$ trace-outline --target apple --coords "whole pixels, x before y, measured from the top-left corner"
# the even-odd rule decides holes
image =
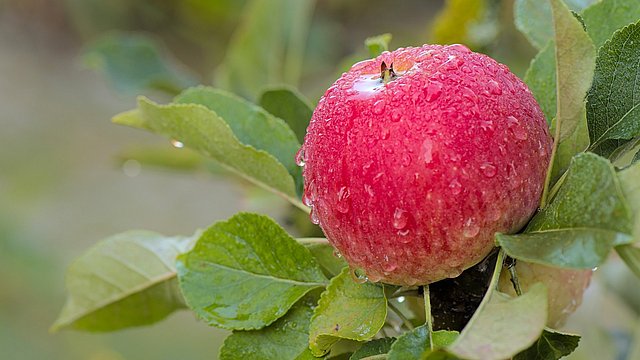
[[[356,64],[327,90],[314,111],[298,160],[303,169],[305,190],[303,200],[312,209],[311,220],[320,225],[329,241],[346,260],[359,279],[398,285],[419,285],[455,277],[484,258],[494,246],[494,232],[511,233],[521,229],[538,207],[550,155],[552,142],[543,114],[526,85],[505,67],[486,55],[473,52],[461,45],[425,45],[421,47],[402,48]]]
[[[563,325],[569,316],[579,307],[582,302],[583,294],[589,285],[593,272],[592,270],[579,270],[558,268],[521,261],[517,261],[515,267],[516,272],[522,292],[526,292],[530,286],[540,281],[547,286],[548,294],[548,316],[547,325],[552,328],[558,329]],[[508,269],[504,269],[501,273],[498,287],[500,291],[516,297],[516,293]]]

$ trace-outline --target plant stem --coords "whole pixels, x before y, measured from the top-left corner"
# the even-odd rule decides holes
[[[425,325],[427,326],[428,336],[428,347],[431,348],[433,347],[433,342],[432,335],[433,329],[430,299],[430,293],[428,285],[424,285],[423,288],[424,303],[425,311]]]
[[[391,302],[388,302],[388,307],[402,320],[404,325],[410,330],[414,330],[414,327],[408,318]]]
[[[310,237],[306,238],[297,238],[297,241],[302,244],[304,245],[313,244],[329,244],[328,240],[325,238],[315,238]]]
[[[517,274],[515,267],[516,263],[516,259],[513,259],[513,263],[508,265],[508,269],[510,274],[510,279],[515,291],[517,295],[517,296],[521,296],[522,294],[521,286],[520,286]]]

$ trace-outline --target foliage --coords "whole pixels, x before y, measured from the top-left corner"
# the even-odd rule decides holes
[[[89,331],[109,331],[157,322],[175,310],[188,308],[207,324],[233,331],[220,350],[220,358],[303,359],[344,356],[354,359],[559,359],[577,348],[580,337],[547,328],[547,289],[539,283],[513,299],[497,291],[497,282],[506,258],[564,268],[594,268],[604,263],[613,249],[640,278],[640,250],[633,244],[640,239],[640,165],[637,145],[640,134],[640,117],[637,74],[640,54],[640,6],[632,0],[573,1],[549,0],[538,7],[539,1],[517,0],[515,6],[515,23],[538,51],[525,77],[549,122],[555,141],[540,210],[520,233],[495,235],[499,253],[484,298],[461,332],[433,328],[428,285],[408,289],[372,283],[350,271],[324,238],[295,238],[269,217],[242,212],[191,237],[168,237],[148,232],[127,232],[105,240],[82,256],[69,269],[67,281],[69,299],[53,329],[71,328]],[[162,89],[178,94],[169,104],[160,104],[140,96],[137,108],[115,116],[113,122],[160,134],[202,156],[181,158],[193,168],[207,160],[283,198],[298,209],[309,212],[302,200],[302,176],[295,157],[312,114],[312,105],[295,87],[300,77],[304,42],[313,1],[256,0],[248,2],[246,15],[232,39],[216,77],[216,87],[193,87],[187,76],[171,67],[153,42],[141,37],[112,37],[95,44],[87,54],[123,92]],[[436,26],[435,36],[465,36],[486,11],[484,1],[476,3],[458,29],[450,16],[464,2],[450,1]],[[367,38],[366,45],[372,56],[388,49],[390,34]],[[618,165],[621,158],[629,159],[623,167]],[[418,298],[418,307],[406,297]]]

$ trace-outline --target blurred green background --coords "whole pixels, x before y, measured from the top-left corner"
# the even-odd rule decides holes
[[[168,147],[166,140],[109,123],[112,115],[135,106],[135,95],[140,91],[162,102],[176,89],[140,85],[133,77],[115,78],[97,60],[81,56],[112,31],[143,33],[156,41],[169,67],[188,82],[225,86],[251,99],[262,86],[284,82],[297,86],[314,103],[337,76],[353,62],[368,57],[363,41],[372,34],[393,33],[392,48],[434,42],[447,43],[462,42],[497,59],[522,76],[534,51],[512,25],[512,0],[405,1],[359,0],[353,1],[319,0],[292,14],[287,0],[65,0],[0,0],[0,207],[0,359],[214,359],[226,333],[198,322],[190,312],[181,312],[156,325],[109,334],[90,334],[68,331],[52,334],[47,331],[64,303],[64,270],[69,263],[101,238],[129,229],[146,229],[168,234],[190,234],[240,210],[261,211],[290,226],[289,209],[282,201],[223,176],[212,176],[208,171],[182,171],[121,160],[131,146]],[[583,334],[582,346],[572,359],[626,359],[638,331],[639,283],[614,258],[597,275],[586,296],[585,303],[566,328]],[[298,34],[300,39],[287,39],[286,56],[279,56],[279,35]],[[276,15],[291,20],[281,33],[270,28]],[[269,12],[254,11],[258,6],[268,6]],[[236,51],[240,59],[228,55]]]

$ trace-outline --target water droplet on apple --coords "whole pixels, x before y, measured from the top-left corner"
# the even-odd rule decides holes
[[[364,270],[359,268],[358,268],[351,270],[351,275],[353,279],[356,283],[362,284],[368,281],[369,280]]]
[[[513,116],[509,116],[507,119],[508,126],[512,133],[515,138],[519,140],[527,140],[528,136],[526,129],[523,128],[518,119]]]
[[[433,157],[433,142],[429,139],[425,139],[422,145],[422,155],[424,162],[428,164],[432,161]]]
[[[347,213],[349,210],[349,201],[348,201],[350,194],[348,187],[344,186],[342,186],[338,192],[337,195],[337,199],[336,208],[339,212],[343,213]]]
[[[460,183],[457,179],[454,179],[450,182],[449,187],[453,195],[457,195],[461,192],[462,188],[462,187]]]
[[[364,188],[367,194],[371,197],[373,197],[375,195],[373,190],[370,184],[364,184]]]
[[[480,231],[480,227],[472,220],[474,219],[469,218],[465,223],[464,227],[463,228],[463,236],[467,238],[471,238],[476,236],[479,232]]]
[[[384,100],[379,100],[375,102],[373,106],[372,111],[375,114],[382,114],[385,108],[386,104]]]
[[[484,176],[491,178],[495,176],[497,171],[495,166],[487,161],[480,166],[480,168]]]
[[[502,94],[502,90],[498,82],[492,79],[493,80],[489,80],[487,85],[488,85],[489,92],[494,95],[500,95]]]
[[[429,102],[435,101],[441,94],[442,92],[442,84],[436,81],[430,81],[428,85],[426,86],[425,90],[426,96],[426,100]]]
[[[407,211],[400,208],[396,208],[394,212],[393,219],[393,224],[394,228],[400,230],[406,228],[409,219]]]
[[[383,129],[382,127],[381,138],[383,140],[385,140],[389,138],[390,132],[388,128],[384,127]]]
[[[398,267],[396,263],[392,261],[389,261],[389,259],[387,255],[385,255],[384,258],[382,265],[383,270],[387,273],[389,273],[397,269],[397,267]]]
[[[318,219],[317,213],[313,207],[312,207],[310,211],[310,219],[313,224],[318,225],[320,222],[319,217]]]
[[[297,151],[297,152],[295,156],[295,161],[297,165],[297,166],[302,167],[305,165],[305,159],[304,146]]]

